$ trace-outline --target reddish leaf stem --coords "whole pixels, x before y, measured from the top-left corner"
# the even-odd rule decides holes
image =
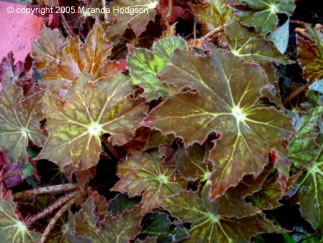
[[[307,82],[307,83],[297,89],[293,92],[285,99],[283,103],[284,103],[284,105],[288,104],[289,103],[299,95],[307,90],[308,86],[313,82]]]
[[[47,215],[51,213],[65,203],[74,197],[77,196],[80,192],[81,191],[77,190],[65,196],[60,198],[48,207],[39,213],[34,216],[30,218],[26,221],[26,224],[30,225],[37,221],[38,219],[42,218]]]
[[[172,0],[168,0],[168,11],[166,17],[169,18],[171,17],[173,5]]]
[[[201,41],[208,40],[206,39],[210,38],[217,33],[224,30],[226,26],[227,25],[221,25],[209,32],[200,39]]]
[[[58,210],[54,217],[52,218],[51,219],[45,230],[42,235],[40,239],[39,243],[44,243],[48,236],[50,232],[53,228],[59,218],[75,203],[80,197],[76,196],[69,201],[62,207]]]
[[[20,198],[27,199],[33,196],[41,194],[50,193],[58,193],[72,190],[78,188],[78,185],[76,184],[68,183],[70,184],[65,184],[50,186],[38,188],[30,190],[23,191],[18,193],[14,194],[14,199],[18,199]]]
[[[119,159],[119,157],[118,153],[108,140],[106,137],[102,136],[102,141],[105,146],[112,154],[116,159]]]

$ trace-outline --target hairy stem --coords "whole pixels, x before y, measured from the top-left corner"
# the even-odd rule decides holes
[[[212,37],[217,33],[223,31],[225,29],[226,25],[221,25],[209,32],[200,39],[202,41],[207,40],[207,39]]]
[[[70,184],[65,184],[50,186],[43,187],[30,190],[23,191],[18,193],[14,194],[14,199],[18,199],[22,198],[24,199],[28,199],[36,195],[48,193],[59,193],[72,190],[78,188],[78,185],[76,184],[68,183]]]
[[[75,203],[80,197],[74,197],[69,201],[62,207],[59,209],[55,215],[50,221],[42,235],[40,239],[39,243],[44,243],[46,240],[50,232],[53,228],[56,223],[61,216]]]
[[[166,17],[169,18],[171,17],[173,5],[172,0],[168,0],[168,11]]]
[[[283,103],[284,103],[284,105],[288,104],[289,103],[299,95],[307,90],[307,89],[312,82],[307,82],[307,83],[297,89],[293,92],[285,99]]]
[[[38,219],[42,218],[47,215],[51,213],[65,203],[71,199],[76,196],[81,192],[77,190],[65,196],[60,198],[48,207],[36,215],[30,218],[25,222],[29,225],[30,225],[37,221]]]

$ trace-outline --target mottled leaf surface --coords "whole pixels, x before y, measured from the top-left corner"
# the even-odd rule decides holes
[[[157,152],[153,152],[149,153],[137,153],[130,156],[119,164],[117,174],[120,178],[116,185],[111,189],[122,193],[126,193],[131,197],[142,195],[141,213],[144,214],[151,211],[155,208],[161,207],[166,199],[171,195],[185,189],[185,185],[183,180],[179,176],[175,174],[175,169],[162,167],[161,163],[162,161]]]
[[[62,36],[59,31],[60,30],[52,30],[48,28],[43,28],[43,29],[40,34],[40,39],[39,43],[33,42],[32,45],[32,55],[35,60],[34,64],[37,69],[42,70],[46,69],[47,68],[60,62],[60,56],[62,49],[65,44],[64,40]]]
[[[298,35],[297,36],[297,58],[303,69],[303,77],[307,80],[312,82],[316,80],[319,80],[323,79],[323,34],[321,34],[320,30],[317,30],[308,26],[307,28],[308,34],[308,40]]]
[[[197,18],[199,22],[204,24],[207,30],[211,31],[215,28],[228,23],[233,20],[235,16],[232,13],[231,9],[227,6],[227,1],[223,0],[210,0],[206,2],[208,3],[202,4],[197,4],[199,5],[192,4],[190,5],[194,14]]]
[[[87,169],[96,164],[99,158],[101,151],[101,146],[100,135],[107,133],[111,135],[110,141],[114,144],[122,145],[132,138],[133,133],[145,116],[147,108],[142,100],[130,100],[129,96],[134,92],[130,84],[130,80],[125,76],[121,75],[110,81],[104,81],[94,84],[88,83],[88,75],[82,75],[79,79],[77,85],[71,89],[66,98],[68,101],[64,103],[49,94],[44,97],[44,113],[47,119],[46,127],[49,133],[49,137],[39,157],[53,161],[61,165],[66,165],[71,163],[75,166],[81,169]]]
[[[168,89],[166,85],[161,83],[157,75],[163,68],[165,64],[168,60],[173,51],[178,48],[183,49],[187,49],[186,44],[184,40],[178,37],[174,37],[170,38],[161,39],[153,44],[152,51],[146,49],[138,48],[132,53],[128,56],[128,67],[134,84],[138,85],[144,89],[143,95],[146,99],[151,100],[160,98],[168,95]]]
[[[39,234],[29,231],[27,227],[23,222],[19,220],[18,216],[15,213],[16,208],[16,204],[12,200],[11,195],[5,199],[0,199],[0,235],[1,241],[5,242],[24,243],[36,243],[39,239]]]
[[[27,148],[29,140],[36,145],[42,145],[44,141],[45,137],[44,133],[40,130],[40,122],[43,118],[41,110],[42,93],[37,93],[32,96],[24,98],[23,90],[20,86],[16,85],[14,80],[9,78],[2,81],[2,90],[0,93],[0,148],[5,151],[10,160],[15,161],[22,159],[28,158]]]
[[[212,185],[209,198],[214,199],[221,195],[231,186],[236,185],[242,178],[244,174],[258,174],[263,170],[268,158],[268,153],[271,149],[281,146],[282,139],[288,137],[292,129],[289,119],[272,107],[268,108],[256,107],[257,102],[266,83],[266,78],[261,68],[253,64],[244,63],[237,57],[219,50],[214,50],[214,54],[209,57],[200,57],[181,50],[176,50],[174,54],[161,73],[164,81],[180,88],[187,87],[198,90],[198,94],[185,93],[172,96],[153,111],[147,119],[147,124],[166,133],[173,133],[183,138],[187,147],[195,142],[202,144],[211,132],[216,132],[222,135],[220,140],[210,155],[215,164],[216,169],[212,176]]]
[[[302,213],[314,228],[322,230],[323,228],[323,134],[322,129],[323,107],[316,108],[300,120],[296,126],[296,134],[289,146],[289,158],[294,164],[302,168],[306,169],[303,176],[299,182],[299,189],[300,209]]]
[[[93,243],[128,243],[132,239],[139,233],[141,228],[140,223],[141,218],[140,213],[136,209],[130,212],[126,212],[122,217],[114,217],[108,214],[105,218],[103,222],[98,227],[97,224],[98,217],[94,213],[95,205],[92,198],[87,200],[87,201],[79,212],[71,217],[71,219],[73,222],[73,226],[77,236],[81,236],[88,239]]]
[[[225,242],[229,243],[234,242],[249,242],[251,237],[264,229],[260,221],[257,216],[253,216],[240,218],[227,218],[223,217],[218,214],[216,201],[210,204],[204,203],[197,193],[187,192],[182,192],[167,199],[165,207],[173,214],[171,215],[178,217],[184,223],[191,223],[192,227],[189,231],[190,237],[183,242]]]
[[[88,74],[90,78],[89,78],[88,82],[95,83],[104,79],[112,80],[115,75],[125,70],[125,61],[115,61],[107,60],[107,58],[110,54],[112,49],[112,42],[107,39],[103,30],[100,24],[96,23],[88,35],[84,43],[82,43],[78,37],[68,37],[65,45],[60,51],[58,55],[58,61],[53,65],[48,68],[42,77],[42,80],[52,93],[60,95],[65,95],[67,90],[76,83],[76,81],[82,73]]]

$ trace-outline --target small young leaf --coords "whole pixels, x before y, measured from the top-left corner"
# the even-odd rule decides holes
[[[134,154],[128,157],[119,164],[117,175],[121,178],[112,189],[114,191],[118,191],[122,193],[126,193],[131,197],[142,195],[143,199],[142,200],[141,211],[142,215],[153,210],[154,209],[162,206],[167,197],[184,189],[185,189],[185,183],[179,176],[175,174],[175,168],[166,168],[161,166],[162,161],[157,152],[155,151],[150,153],[140,153]]]

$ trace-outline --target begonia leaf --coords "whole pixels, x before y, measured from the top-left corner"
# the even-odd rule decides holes
[[[298,35],[297,36],[297,58],[303,69],[303,76],[306,80],[311,82],[323,79],[323,35],[320,31],[313,28],[307,26],[308,36],[308,40]]]
[[[117,174],[121,178],[112,189],[114,191],[118,191],[122,193],[126,193],[131,197],[142,195],[141,213],[144,214],[162,206],[164,201],[171,195],[185,189],[185,183],[175,172],[175,168],[170,168],[162,167],[161,163],[162,160],[156,151],[149,153],[137,153],[128,157],[119,164]]]
[[[75,215],[71,216],[71,220],[73,225],[74,230],[77,236],[88,238],[93,243],[104,243],[108,242],[115,243],[115,242],[122,243],[128,243],[132,239],[139,233],[141,228],[140,225],[141,216],[139,212],[138,213],[138,208],[133,210],[134,211],[124,213],[122,217],[114,217],[110,215],[106,215],[105,219],[99,227],[97,227],[97,218],[94,214],[95,205],[91,197],[83,206],[81,210]]]
[[[233,54],[243,58],[249,61],[260,62],[274,62],[277,64],[288,64],[293,63],[279,51],[272,42],[265,39],[257,34],[257,32],[251,30],[243,26],[238,23],[232,23],[225,28],[225,32],[227,37],[230,49]]]
[[[0,148],[6,152],[6,154],[10,160],[15,161],[28,158],[27,145],[28,147],[29,140],[36,145],[42,145],[46,136],[41,130],[40,125],[40,121],[44,119],[41,111],[42,105],[42,93],[40,92],[25,98],[23,92],[23,88],[15,84],[14,80],[9,78],[2,81],[2,90],[0,93]]]
[[[227,1],[223,0],[209,0],[207,3],[203,4],[197,4],[199,5],[192,4],[190,5],[194,14],[197,18],[199,22],[203,23],[208,31],[210,31],[216,28],[217,27],[230,23],[234,18],[235,20],[235,15],[233,15],[231,10],[227,5]]]
[[[281,200],[285,193],[289,191],[291,186],[294,184],[299,177],[300,174],[297,174],[289,178],[286,187],[286,191],[283,191],[278,179],[278,175],[274,176],[271,177],[266,180],[262,186],[262,189],[250,197],[250,199],[255,205],[256,206],[263,210],[270,210],[278,207],[281,206],[280,200]]]
[[[274,31],[278,23],[278,19],[277,14],[286,14],[287,16],[291,16],[295,8],[294,2],[290,0],[245,0],[240,2],[240,4],[234,5],[232,6],[234,14],[238,16],[242,24],[255,27],[256,31],[265,34]]]
[[[142,233],[143,235],[152,236],[157,236],[157,243],[166,242],[177,242],[182,240],[186,238],[188,238],[188,234],[185,229],[184,229],[177,225],[172,224],[167,214],[162,212],[155,212],[153,213],[148,215],[143,218],[142,222],[143,230],[142,228]]]
[[[138,37],[143,32],[144,32],[149,22],[154,20],[156,13],[155,8],[157,8],[160,3],[156,0],[117,0],[110,3],[109,8],[110,12],[108,15],[110,22],[107,27],[107,36],[111,39],[117,36],[122,36],[128,27],[132,27],[131,28]]]
[[[261,95],[261,90],[266,86],[266,77],[261,68],[257,65],[246,63],[239,58],[219,50],[213,50],[214,54],[208,57],[197,56],[181,50],[175,50],[174,54],[161,73],[164,82],[174,85],[180,88],[189,87],[197,90],[199,94],[191,93],[178,94],[171,97],[152,111],[146,121],[146,125],[160,130],[165,133],[173,133],[177,136],[182,137],[187,147],[195,142],[202,144],[211,132],[216,132],[222,135],[220,140],[210,155],[215,164],[215,171],[212,176],[212,185],[209,198],[214,199],[221,195],[231,186],[237,185],[245,174],[260,174],[268,160],[268,152],[276,147],[281,148],[282,139],[290,135],[292,128],[288,118],[272,107],[257,107],[257,102]]]
[[[6,242],[24,243],[29,242],[34,243],[38,242],[39,238],[39,234],[29,231],[26,225],[19,218],[15,213],[16,208],[16,204],[12,200],[11,194],[5,199],[0,199],[0,235],[1,241]],[[1,187],[0,190],[1,192]]]
[[[171,134],[165,135],[163,134],[157,130],[153,130],[150,135],[148,140],[145,146],[145,149],[156,148],[157,148],[162,145],[170,145],[175,139],[175,137]]]
[[[178,217],[184,223],[190,223],[193,225],[189,230],[190,237],[184,242],[229,242],[227,243],[236,242],[249,242],[250,238],[257,233],[265,231],[265,226],[257,215],[240,218],[228,218],[220,216],[217,211],[218,206],[216,202],[211,204],[204,203],[197,193],[187,192],[184,191],[167,199],[165,208],[171,212],[173,216]]]
[[[273,32],[270,35],[268,39],[272,41],[276,47],[282,54],[285,53],[288,47],[289,37],[290,32],[289,30],[290,22],[290,18],[288,18],[283,25],[282,25]]]
[[[312,225],[316,229],[323,230],[323,218],[322,214],[323,210],[323,154],[323,132],[322,127],[323,111],[323,107],[317,107],[300,120],[296,127],[296,133],[289,145],[289,158],[294,164],[302,168],[306,169],[306,171],[299,182],[299,191],[300,209],[302,214]]]
[[[157,75],[161,71],[168,60],[173,51],[178,48],[183,49],[187,49],[186,44],[184,40],[178,37],[174,37],[170,38],[161,39],[153,44],[152,51],[146,49],[138,48],[132,53],[128,57],[128,67],[134,84],[138,85],[144,89],[143,95],[146,99],[150,100],[157,99],[160,97],[164,97],[168,95],[168,88],[166,85],[162,84]]]
[[[64,104],[49,94],[44,97],[44,111],[47,121],[46,126],[49,133],[49,137],[39,157],[53,161],[60,165],[72,164],[80,169],[87,169],[97,164],[101,150],[101,145],[100,136],[106,133],[110,134],[111,143],[120,145],[124,144],[131,139],[135,130],[145,116],[147,108],[142,99],[136,100],[130,100],[129,96],[135,91],[131,87],[129,78],[121,74],[111,81],[103,80],[95,84],[88,83],[88,75],[82,75],[78,80],[77,85],[70,90],[66,97],[68,102]]]
[[[199,179],[203,181],[207,180],[211,174],[210,166],[208,165],[209,151],[210,147],[209,144],[200,145],[196,143],[186,149],[180,148],[176,156],[176,167],[179,171],[182,177],[188,180],[195,180]]]
[[[129,198],[127,195],[123,194],[118,194],[115,198],[109,201],[109,208],[114,216],[121,215],[125,212],[127,211],[131,211],[140,201],[140,197]]]
[[[62,49],[65,44],[64,40],[62,36],[58,30],[52,30],[48,28],[43,28],[43,29],[40,34],[40,39],[39,43],[33,42],[32,45],[32,55],[35,61],[34,62],[35,67],[39,70],[43,70],[48,68],[52,65],[57,65],[60,61],[60,55],[62,51]]]
[[[107,79],[111,80],[116,75],[125,70],[125,61],[117,61],[107,60],[107,58],[110,54],[112,49],[112,42],[106,39],[104,32],[100,24],[96,23],[88,35],[84,44],[77,38],[70,37],[59,55],[59,62],[49,68],[42,77],[42,79],[49,88],[52,93],[61,93],[68,89],[71,86],[75,85],[77,78],[84,72],[90,76],[89,82],[95,83],[103,79]]]

